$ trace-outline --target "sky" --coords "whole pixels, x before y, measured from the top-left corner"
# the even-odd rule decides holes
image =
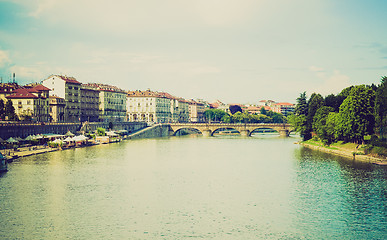
[[[8,82],[13,72],[16,76],[16,81],[20,84],[42,81],[52,74],[60,74],[74,77],[82,83],[98,82],[114,85],[126,90],[143,90],[166,91],[176,96],[188,99],[203,99],[211,102],[218,99],[225,103],[255,104],[264,99],[295,103],[299,94],[305,91],[309,97],[314,91],[323,95],[336,94],[346,87],[361,84],[379,84],[382,76],[387,76],[387,1],[381,0],[183,0],[0,0],[0,76],[3,82]]]

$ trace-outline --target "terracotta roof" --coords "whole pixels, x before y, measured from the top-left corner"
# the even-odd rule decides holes
[[[127,92],[127,96],[132,97],[163,97],[163,96],[156,92],[155,92],[148,90],[144,91],[138,90],[134,91],[129,91]]]
[[[13,92],[14,93],[6,97],[7,98],[11,99],[15,99],[30,98],[37,99],[38,97],[31,93],[26,89],[17,89]]]
[[[65,81],[69,83],[80,84],[82,84],[73,77],[71,77],[60,75],[52,75],[58,77]]]
[[[294,106],[294,104],[286,102],[284,102],[275,104],[276,105],[283,105]]]
[[[120,92],[125,93],[125,91],[115,86],[106,84],[96,83],[86,83],[88,84],[83,84],[83,86],[88,87],[90,87],[97,90],[102,91],[116,92]]]
[[[248,109],[246,110],[255,110],[259,111],[261,108],[262,107],[250,106],[246,108]]]
[[[33,89],[39,91],[48,91],[52,90],[40,84],[38,85],[37,85],[31,89]]]

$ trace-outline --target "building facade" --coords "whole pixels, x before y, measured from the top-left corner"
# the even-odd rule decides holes
[[[49,96],[50,117],[52,122],[64,122],[65,120],[65,107],[66,105],[65,100],[66,99],[55,96]]]
[[[50,89],[47,88],[42,85],[35,85],[34,87],[26,86],[28,87],[19,88],[13,91],[14,92],[5,98],[12,101],[15,112],[18,116],[20,120],[24,121],[41,122],[50,122],[49,107],[49,93]]]
[[[65,99],[65,110],[64,114],[65,122],[79,122],[81,114],[81,104],[80,97],[81,83],[77,81],[74,77],[70,77],[61,75],[52,75],[41,82],[43,85],[51,89],[50,95],[51,94]]]
[[[284,102],[280,102],[282,103],[277,103],[271,106],[272,111],[283,114],[285,116],[286,116],[290,113],[294,112],[295,109],[295,105],[290,103]]]
[[[93,88],[82,83],[81,88],[81,122],[86,122],[84,121],[93,122],[99,122],[99,97],[100,91]]]
[[[95,90],[99,90],[99,121],[108,122],[121,122],[125,121],[126,115],[126,92],[122,90],[115,86],[105,84],[95,83],[89,83],[84,85]]]
[[[171,120],[170,103],[170,99],[167,98],[158,93],[149,90],[145,91],[129,91],[127,94],[127,121],[142,121],[150,123],[163,123],[170,122]]]
[[[190,101],[188,101],[189,107],[189,114],[190,122],[203,122],[205,121],[204,118],[205,104],[192,100]]]

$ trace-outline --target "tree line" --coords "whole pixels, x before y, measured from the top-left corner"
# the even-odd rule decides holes
[[[281,123],[286,122],[286,118],[282,114],[271,111],[266,111],[263,107],[260,109],[260,113],[251,114],[246,111],[242,111],[240,107],[236,105],[229,106],[230,114],[220,109],[209,109],[204,112],[204,116],[207,122],[214,121],[220,121],[226,123]]]
[[[387,77],[383,76],[379,85],[363,85],[351,86],[344,89],[337,95],[331,94],[325,97],[317,93],[313,93],[308,100],[305,92],[301,93],[298,98],[294,114],[288,117],[288,121],[303,138],[303,140],[310,140],[315,134],[326,146],[338,141],[351,142],[360,144],[364,143],[364,137],[368,135],[373,135],[376,133],[383,137],[384,133],[384,129],[387,124]]]

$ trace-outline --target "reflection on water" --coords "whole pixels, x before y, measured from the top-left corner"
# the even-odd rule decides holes
[[[386,168],[374,165],[360,164],[333,156],[305,149],[294,143],[298,138],[280,138],[275,135],[265,134],[247,138],[235,136],[222,136],[209,138],[197,137],[180,137],[126,141],[121,143],[55,152],[17,160],[9,166],[10,171],[0,178],[0,220],[2,224],[0,239],[184,239],[192,237],[206,239],[385,239],[387,230],[386,221],[387,191]]]

